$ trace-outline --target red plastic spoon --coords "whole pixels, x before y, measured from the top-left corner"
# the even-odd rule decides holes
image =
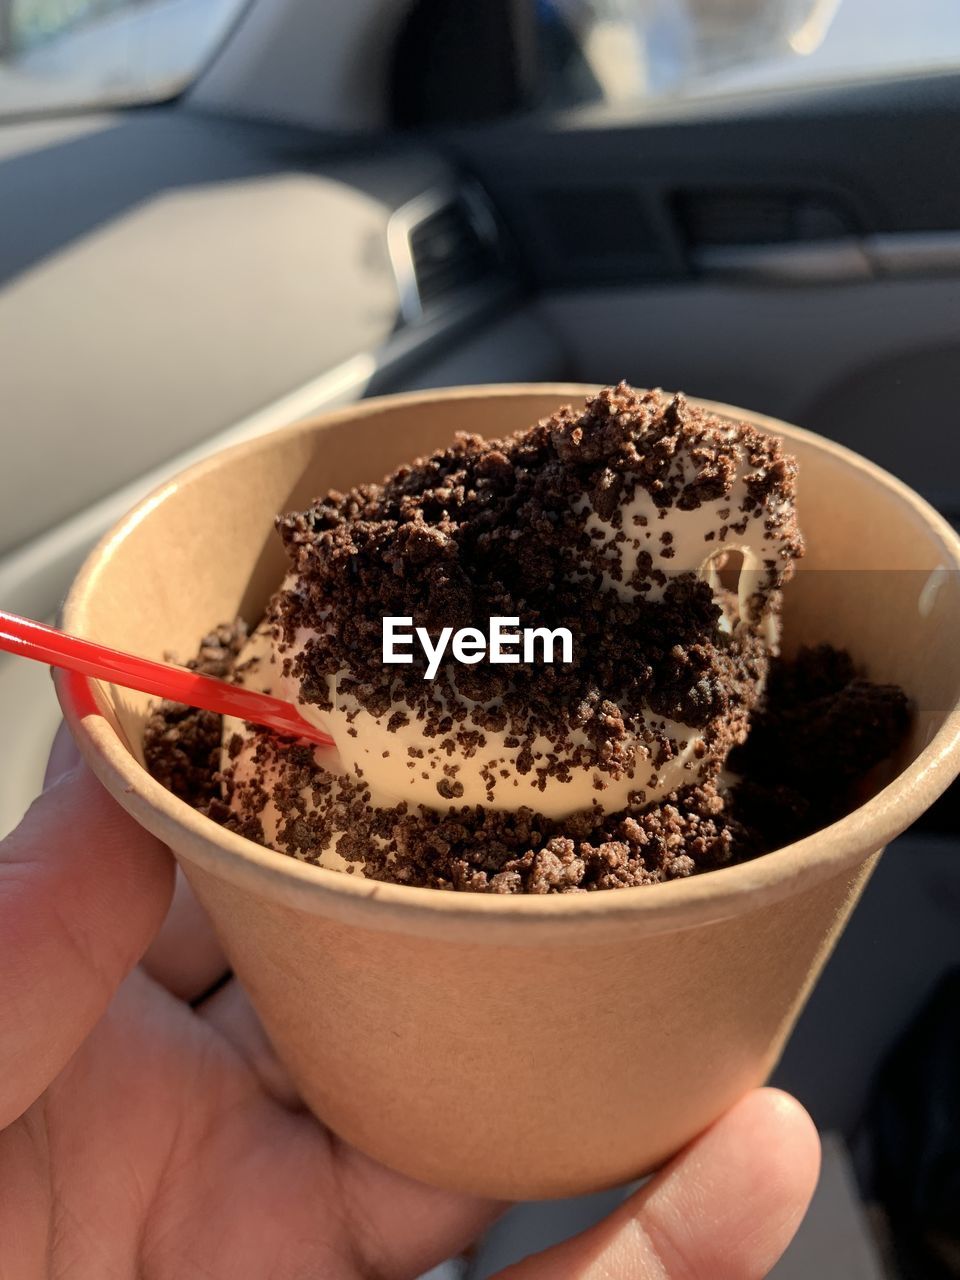
[[[146,659],[70,635],[52,627],[0,610],[0,649],[138,691],[265,726],[283,735],[292,736],[325,746],[335,745],[332,737],[313,726],[289,702],[179,667]]]

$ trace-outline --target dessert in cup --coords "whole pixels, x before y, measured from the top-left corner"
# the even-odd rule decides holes
[[[93,554],[66,604],[65,627],[150,656],[195,654],[202,669],[290,699],[337,744],[323,749],[113,688],[59,682],[81,748],[122,804],[173,847],[278,1050],[312,1108],[341,1135],[387,1163],[429,1181],[502,1196],[563,1195],[629,1178],[657,1164],[767,1075],[883,844],[918,815],[957,771],[960,662],[947,638],[960,613],[958,541],[943,521],[904,486],[844,449],[756,415],[622,386],[595,393],[564,387],[489,388],[375,400],[229,451],[195,468],[128,518]]]

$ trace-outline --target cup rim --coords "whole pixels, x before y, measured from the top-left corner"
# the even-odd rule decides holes
[[[137,821],[187,859],[215,875],[287,905],[375,929],[443,935],[464,940],[466,930],[481,931],[472,941],[522,942],[534,928],[539,942],[547,933],[559,940],[583,934],[588,921],[603,925],[603,935],[620,928],[646,934],[711,923],[810,888],[863,862],[913,822],[951,782],[960,768],[960,698],[947,713],[939,729],[911,763],[870,799],[830,826],[751,861],[660,884],[580,894],[500,895],[448,891],[384,883],[298,861],[222,828],[165,789],[136,760],[103,713],[98,681],[57,671],[54,680],[63,712],[81,752],[103,784]],[[149,494],[103,536],[87,557],[62,605],[61,626],[83,635],[88,601],[114,548],[185,481],[197,479],[234,458],[269,447],[278,438],[315,434],[346,420],[360,420],[384,410],[416,403],[553,394],[578,398],[598,390],[592,383],[517,383],[382,396],[329,412],[229,447],[185,469]],[[864,472],[911,510],[940,541],[945,567],[960,571],[960,538],[944,518],[902,481],[844,446],[779,420],[719,402],[688,397],[692,403],[808,445]]]

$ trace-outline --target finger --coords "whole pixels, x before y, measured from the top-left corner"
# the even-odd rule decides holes
[[[311,1144],[322,1144],[324,1176],[335,1187],[336,1195],[326,1194],[326,1207],[341,1223],[359,1274],[385,1277],[419,1275],[474,1241],[504,1207],[496,1202],[431,1188],[386,1168],[342,1141],[306,1114],[297,1116],[301,1134],[311,1134]],[[197,1007],[197,1018],[218,1031],[244,1059],[268,1094],[288,1111],[302,1113],[306,1110],[287,1072],[279,1062],[245,993],[236,981],[231,981]],[[280,1133],[280,1114],[276,1111],[275,1130]],[[306,1193],[307,1184],[301,1175],[299,1187]]]
[[[178,869],[173,899],[161,929],[143,957],[143,968],[158,982],[179,998],[189,1001],[198,999],[211,989],[229,970],[229,964],[217,939],[206,913],[194,895],[182,872]]]
[[[198,999],[228,972],[229,965],[206,914],[196,899],[182,872],[178,870],[173,899],[161,928],[142,959],[143,966],[150,976],[173,994],[186,1001]],[[53,742],[45,773],[44,788],[48,787],[80,762],[80,754],[66,725],[61,723]]]
[[[197,1007],[196,1014],[220,1033],[242,1057],[255,1073],[266,1092],[288,1110],[304,1111],[304,1105],[289,1075],[278,1059],[246,994],[238,982],[230,980]]]
[[[334,1134],[326,1134],[336,1162],[340,1212],[366,1273],[387,1276],[420,1274],[474,1241],[504,1208],[501,1203],[435,1189],[394,1172],[337,1139]],[[231,981],[199,1006],[196,1014],[225,1037],[255,1072],[263,1088],[287,1110],[302,1111],[304,1106],[287,1072],[279,1062],[245,993],[237,982]]]
[[[61,721],[52,744],[45,771],[43,786],[45,790],[67,773],[76,768],[80,761],[80,755],[73,738],[66,724]]]
[[[17,829],[0,844],[0,935],[4,942],[4,961],[0,972],[0,1128],[22,1114],[65,1065],[105,1009],[118,984],[139,959],[164,916],[171,895],[172,865],[166,848],[119,808],[84,766],[78,766],[37,799]]]
[[[552,1249],[500,1273],[500,1280],[597,1280],[615,1275],[620,1280],[758,1280],[766,1275],[792,1239],[812,1196],[819,1170],[819,1140],[811,1120],[797,1101],[775,1090],[765,1089],[750,1093],[649,1183],[597,1226]]]
[[[472,1244],[507,1207],[504,1203],[430,1187],[389,1169],[330,1135],[335,1154],[341,1213],[350,1232],[362,1274],[388,1277],[419,1275]]]

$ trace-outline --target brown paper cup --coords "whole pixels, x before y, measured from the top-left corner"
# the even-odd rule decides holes
[[[826,641],[848,646],[874,679],[900,682],[918,707],[913,735],[893,780],[848,817],[809,838],[748,864],[662,885],[570,896],[506,897],[450,893],[375,883],[297,862],[222,830],[164,791],[142,768],[141,742],[148,698],[78,679],[59,679],[60,699],[82,752],[119,803],[174,850],[275,1046],[310,1106],[337,1134],[388,1165],[429,1183],[500,1197],[551,1197],[583,1192],[626,1180],[656,1166],[767,1077],[883,846],[917,817],[956,775],[960,753],[960,544],[946,522],[904,485],[847,450],[779,422],[716,406],[784,437],[801,464],[800,515],[810,551],[789,593],[786,643]],[[240,613],[255,622],[284,569],[272,517],[328,490],[378,478],[396,465],[447,443],[458,429],[496,436],[521,428],[590,390],[579,386],[535,385],[453,390],[369,401],[224,452],[190,469],[142,503],[93,551],[67,599],[62,624],[71,631],[152,657],[191,654],[209,626]]]

